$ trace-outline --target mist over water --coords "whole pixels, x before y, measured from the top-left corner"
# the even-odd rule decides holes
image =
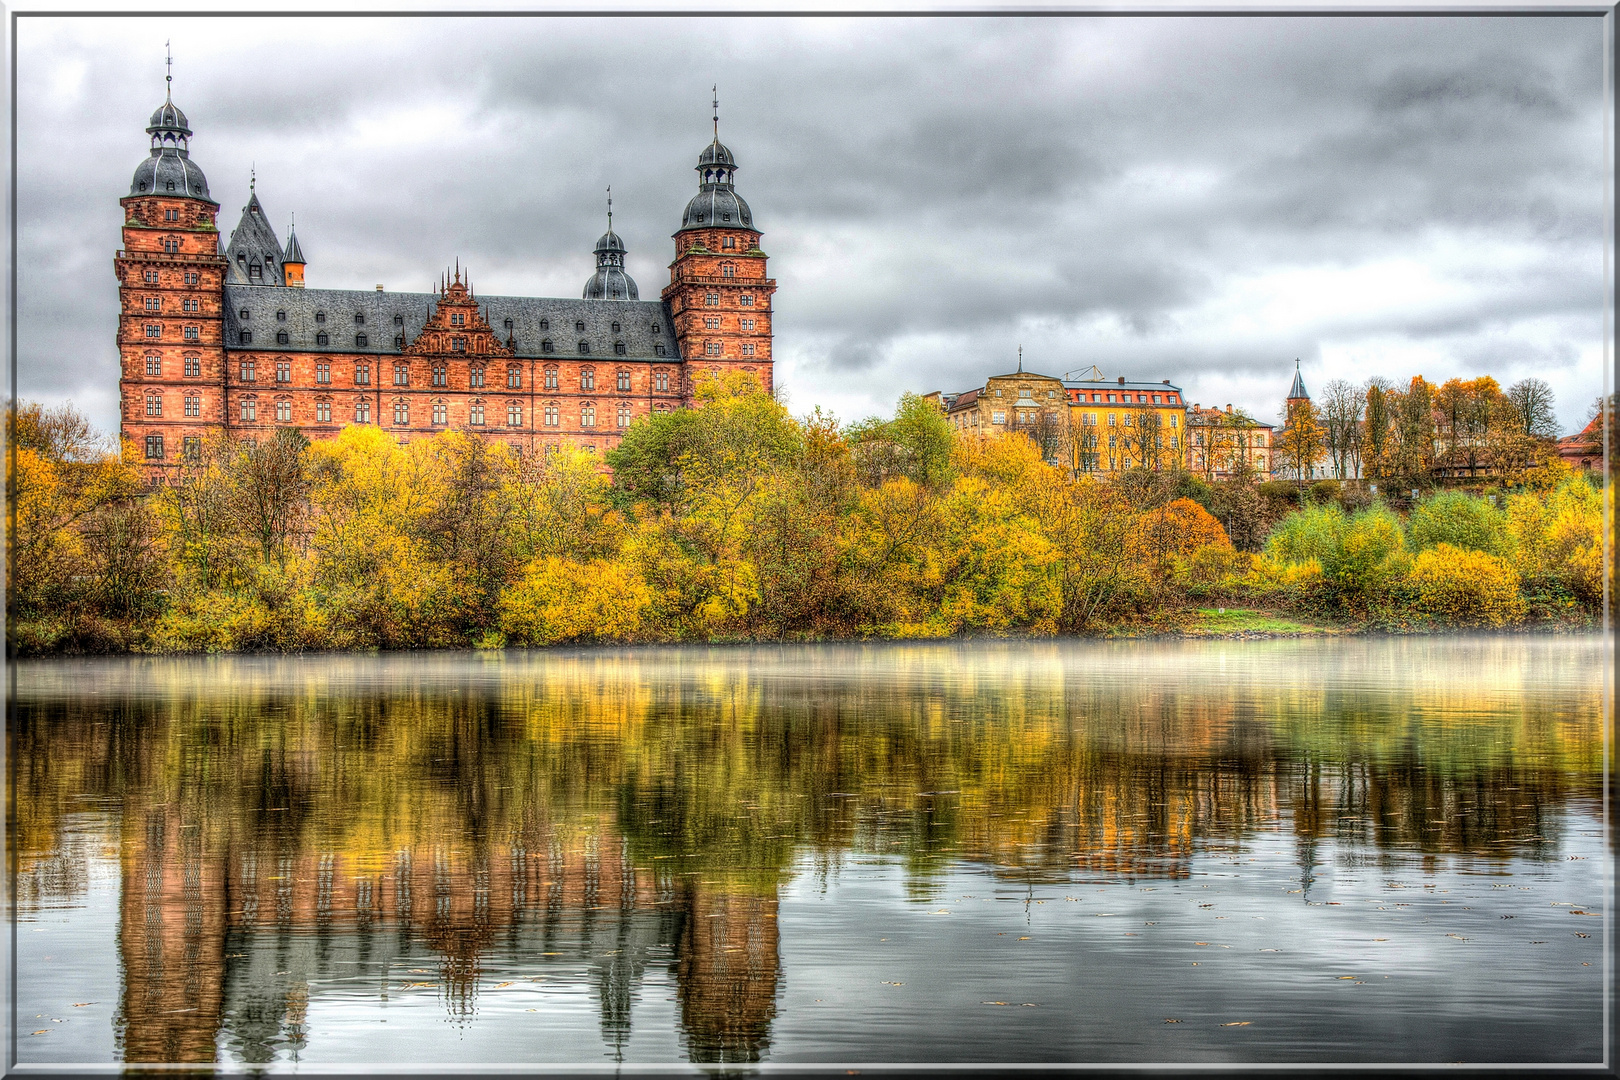
[[[1594,1062],[1602,1059],[1605,883],[1611,876],[1601,814],[1605,643],[1597,637],[1498,637],[1247,642],[1029,642],[51,661],[15,664],[9,743],[18,865],[19,1061],[426,1065],[587,1062]]]

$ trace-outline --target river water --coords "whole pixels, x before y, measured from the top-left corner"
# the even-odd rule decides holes
[[[17,1059],[20,1063],[216,1062],[227,1066],[445,1068],[559,1063],[1208,1062],[1602,1062],[1612,849],[1603,836],[1604,680],[1613,655],[1599,637],[1500,637],[1242,642],[1038,642],[51,661],[12,666],[8,758],[15,800]]]

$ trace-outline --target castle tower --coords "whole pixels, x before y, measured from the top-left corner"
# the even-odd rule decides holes
[[[777,284],[767,276],[767,257],[758,245],[761,234],[754,226],[751,209],[734,188],[736,161],[730,150],[718,141],[717,102],[714,141],[701,153],[696,169],[700,177],[699,192],[689,201],[676,234],[676,260],[670,265],[671,281],[661,294],[669,309],[688,376],[685,392],[689,404],[692,380],[703,371],[719,374],[739,370],[753,374],[767,392],[773,389],[771,346],[771,298]]]
[[[298,288],[304,288],[304,273],[306,262],[294,230],[290,228],[288,244],[282,256],[282,265],[286,286]]]
[[[607,231],[597,242],[595,248],[596,272],[584,287],[582,298],[588,300],[640,300],[636,284],[624,269],[626,249],[621,239],[612,229],[611,190],[609,187]]]
[[[1308,403],[1310,400],[1299,370],[1299,360],[1296,358],[1296,372],[1286,402],[1286,407],[1290,412],[1299,403]]]
[[[225,261],[220,257],[216,219],[218,204],[211,199],[203,172],[189,157],[190,130],[185,116],[167,92],[165,102],[150,117],[151,155],[136,168],[129,194],[119,201],[124,212],[123,247],[116,253],[114,268],[119,283],[120,315],[117,339],[120,361],[121,436],[134,442],[137,454],[153,465],[175,465],[183,454],[200,450],[203,434],[224,426],[225,355],[221,322]]]

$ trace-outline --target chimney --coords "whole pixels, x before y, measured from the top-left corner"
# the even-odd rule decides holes
[[[1125,377],[1121,376],[1117,378],[1120,385],[1124,385],[1125,381]]]
[[[381,284],[377,284],[374,289],[378,292],[383,292],[385,287]]]
[[[1168,379],[1165,379],[1161,381],[1164,383],[1162,384],[1167,386],[1170,385]]]

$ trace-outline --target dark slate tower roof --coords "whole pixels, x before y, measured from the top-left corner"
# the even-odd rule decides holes
[[[295,230],[290,230],[288,243],[282,257],[282,263],[306,264],[307,262],[302,252],[296,236]]]
[[[282,249],[274,230],[269,224],[254,191],[250,190],[250,199],[237,226],[233,231],[225,253],[228,264],[226,283],[230,284],[253,285],[285,285],[282,267]]]
[[[1290,391],[1288,396],[1288,400],[1295,400],[1299,399],[1310,400],[1304,384],[1299,369],[1299,363],[1296,359],[1296,371]]]
[[[680,231],[684,231],[731,225],[752,230],[754,226],[750,208],[734,188],[735,160],[731,152],[716,137],[700,156],[696,170],[700,176],[700,192],[689,201],[683,215]]]
[[[131,196],[158,194],[198,199],[212,203],[205,176],[200,168],[189,159],[189,139],[192,133],[184,113],[166,96],[166,101],[152,114],[147,131],[152,137],[150,156],[137,166],[129,192]]]
[[[626,250],[621,239],[612,230],[610,225],[609,229],[597,242],[595,247],[596,271],[586,284],[581,298],[589,300],[639,300],[639,294],[636,284],[623,268]]]

